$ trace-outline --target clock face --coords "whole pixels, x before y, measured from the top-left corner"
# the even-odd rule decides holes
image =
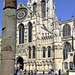
[[[26,8],[22,8],[18,10],[17,13],[17,19],[18,21],[22,21],[26,18],[27,14],[27,12],[28,12]]]

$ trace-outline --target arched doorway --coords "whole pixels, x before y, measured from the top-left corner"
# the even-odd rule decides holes
[[[24,66],[23,59],[22,57],[18,57],[17,64],[19,64],[19,68],[23,70],[23,64]]]

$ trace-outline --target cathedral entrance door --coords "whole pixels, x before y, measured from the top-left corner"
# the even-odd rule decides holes
[[[19,64],[19,68],[23,70],[23,64],[24,66],[23,59],[22,57],[18,57],[17,64]]]

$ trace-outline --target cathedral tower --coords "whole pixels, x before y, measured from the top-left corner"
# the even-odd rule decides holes
[[[28,0],[27,3],[27,7],[29,7],[35,14],[39,11],[41,11],[42,15],[42,18],[46,18],[45,19],[49,18],[53,18],[55,10],[55,5],[54,0]],[[39,5],[39,6],[38,7],[38,5]],[[38,9],[39,9],[39,10],[38,11]],[[41,14],[40,13],[40,15],[41,15]]]

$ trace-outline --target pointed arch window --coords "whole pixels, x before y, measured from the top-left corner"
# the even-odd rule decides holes
[[[42,17],[45,18],[46,16],[46,4],[45,0],[42,0],[41,4],[42,12]]]
[[[66,24],[65,26],[64,24],[63,31],[63,36],[70,36],[71,34],[71,30],[70,25]]]
[[[29,60],[31,57],[31,47],[29,47]]]
[[[63,58],[65,61],[68,57],[68,52],[71,52],[71,46],[67,41],[65,45],[64,44],[63,53]]]
[[[19,29],[19,44],[25,43],[24,42],[24,25],[22,24],[20,24]]]
[[[43,46],[43,58],[45,58],[46,54],[45,55],[46,50],[45,46],[44,48]]]
[[[49,45],[48,50],[48,57],[51,57],[51,47]]]
[[[33,45],[33,58],[35,58],[35,47]]]
[[[35,2],[33,5],[33,12],[36,13],[37,4]]]
[[[29,33],[28,38],[28,42],[32,42],[32,25],[33,24],[29,23],[29,30],[28,30],[29,32],[28,35]]]

